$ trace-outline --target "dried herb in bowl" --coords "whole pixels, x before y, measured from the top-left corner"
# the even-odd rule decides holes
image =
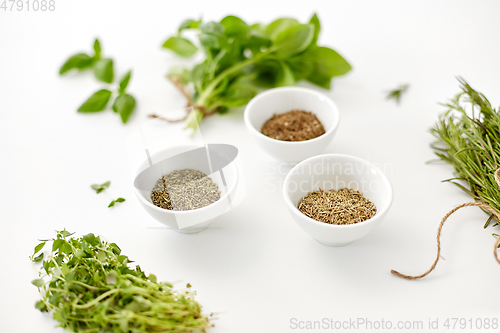
[[[192,169],[186,169],[182,170],[177,170],[165,175],[157,181],[151,193],[151,197],[153,204],[161,208],[178,211],[183,211],[201,208],[209,205],[220,199],[221,193],[217,183],[213,182],[211,178],[204,173],[200,171]]]
[[[299,201],[298,208],[305,215],[318,221],[330,224],[343,225],[353,224],[365,221],[375,216],[377,210],[374,204],[369,200],[364,197],[362,193],[349,188],[342,188],[338,190],[325,190],[319,189],[318,191],[310,192]]]
[[[294,110],[287,112],[273,115],[273,117],[266,121],[262,127],[261,132],[265,135],[276,140],[289,141],[306,141],[320,136],[324,134],[325,130],[322,124],[313,113],[301,110]]]

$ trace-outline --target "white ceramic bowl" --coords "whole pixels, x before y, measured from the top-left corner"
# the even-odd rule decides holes
[[[139,184],[134,185],[135,193],[145,211],[159,222],[176,231],[182,233],[196,233],[203,230],[208,227],[214,218],[224,213],[232,208],[230,197],[234,196],[238,182],[239,177],[236,165],[232,162],[223,168],[224,176],[227,186],[224,186],[221,178],[218,172],[211,174],[208,165],[195,158],[177,159],[169,159],[167,158],[201,147],[193,145],[185,145],[172,147],[162,150],[151,156],[153,163],[168,159],[167,163],[163,163],[161,167],[155,167],[154,172],[146,177],[142,177]],[[186,168],[199,170],[209,175],[214,182],[217,183],[221,192],[221,198],[217,201],[207,206],[198,209],[186,211],[174,211],[161,208],[156,206],[150,202],[149,198],[152,190],[156,182],[161,176],[176,170],[186,169]],[[149,166],[148,160],[145,160],[138,169],[136,175],[138,175]],[[182,228],[178,224],[192,224],[194,225]]]
[[[296,165],[289,173],[284,181],[283,194],[287,207],[295,222],[305,231],[321,243],[330,246],[341,246],[346,245],[367,235],[381,222],[391,206],[393,195],[392,187],[388,179],[379,168],[364,160],[353,156],[337,154],[326,154],[310,158]],[[368,220],[350,225],[333,225],[317,221],[301,213],[297,207],[300,199],[312,191],[316,191],[320,188],[324,190],[338,189],[346,187],[362,192],[365,197],[374,203],[377,209],[375,216]]]
[[[327,146],[331,142],[339,123],[339,113],[337,108],[331,99],[319,92],[310,89],[298,87],[282,87],[269,90],[259,94],[250,101],[246,107],[244,115],[245,124],[252,138],[266,153],[279,160],[289,163],[294,163],[299,162],[309,157],[320,154]],[[273,139],[261,133],[261,129],[264,123],[275,114],[287,112],[296,109],[307,111],[314,113],[323,125],[325,129],[325,134],[310,140],[294,142]]]

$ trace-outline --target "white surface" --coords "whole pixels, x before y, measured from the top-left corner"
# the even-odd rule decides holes
[[[339,125],[339,112],[333,101],[322,93],[311,89],[300,87],[279,87],[263,92],[252,99],[245,108],[244,115],[244,121],[250,136],[260,148],[273,158],[289,163],[297,163],[311,157],[322,153],[332,140]],[[325,130],[324,134],[318,137],[308,140],[296,142],[276,140],[262,134],[261,130],[266,121],[275,115],[295,109],[308,111],[314,113],[323,125]]]
[[[393,199],[393,190],[389,180],[380,169],[368,162],[352,155],[336,154],[324,154],[313,157],[301,162],[291,169],[284,181],[283,192],[284,200],[292,217],[301,228],[321,243],[330,246],[344,246],[365,237],[381,223],[389,210]],[[335,225],[316,221],[304,214],[297,208],[301,199],[313,191],[339,189],[347,187],[359,191],[376,206],[376,214],[365,222],[348,225]]]
[[[370,320],[421,320],[427,325],[429,318],[460,317],[470,318],[500,316],[497,289],[500,268],[492,257],[492,229],[482,230],[486,215],[474,207],[456,213],[443,229],[443,259],[434,273],[420,281],[407,281],[392,276],[389,269],[418,274],[426,270],[435,257],[435,235],[439,221],[450,208],[471,199],[452,185],[440,182],[452,176],[452,168],[443,164],[424,164],[435,157],[428,145],[433,140],[428,131],[444,107],[438,106],[459,91],[455,76],[461,75],[498,105],[500,101],[500,38],[499,1],[257,1],[237,2],[219,1],[175,2],[167,1],[56,1],[56,12],[0,12],[0,220],[2,260],[0,316],[0,332],[62,332],[49,317],[33,309],[38,291],[29,283],[36,275],[27,259],[39,238],[52,237],[54,229],[97,233],[116,243],[147,272],[154,272],[160,280],[191,282],[206,311],[221,311],[213,333],[294,332],[290,327],[290,319],[307,320],[363,318]],[[370,236],[343,248],[332,248],[321,245],[297,227],[288,214],[279,188],[287,170],[271,160],[250,141],[239,112],[207,120],[203,125],[205,140],[212,142],[226,141],[239,147],[248,183],[246,202],[218,220],[219,226],[195,235],[182,235],[165,229],[142,210],[127,179],[125,138],[154,111],[184,107],[184,100],[164,77],[168,68],[180,61],[159,47],[185,17],[217,19],[232,12],[248,20],[267,22],[279,16],[293,16],[305,22],[315,9],[323,25],[319,43],[334,47],[353,64],[353,72],[335,81],[329,95],[340,108],[342,123],[327,152],[352,154],[379,164],[394,185],[395,201],[385,221]],[[80,50],[90,50],[94,36],[101,37],[104,54],[115,58],[119,75],[133,67],[130,92],[138,98],[138,110],[126,127],[114,113],[78,114],[75,109],[88,95],[102,87],[90,74],[60,78],[56,71],[67,56]],[[385,99],[385,92],[400,83],[412,84],[400,107]],[[111,187],[97,196],[90,188],[90,183],[112,181]],[[127,201],[111,209],[106,208],[110,200],[122,195]]]

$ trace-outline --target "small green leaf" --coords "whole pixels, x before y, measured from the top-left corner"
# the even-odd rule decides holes
[[[44,254],[43,252],[41,253],[37,256],[34,259],[33,257],[33,262],[39,262],[43,260],[44,258]]]
[[[99,39],[96,38],[94,44],[93,49],[94,47],[95,56],[94,54],[94,59],[100,59],[101,55],[101,47]]]
[[[244,39],[248,37],[250,31],[250,27],[248,26],[246,22],[235,16],[227,16],[221,20],[220,23],[224,28],[224,34],[229,37],[238,38],[241,43],[241,39]]]
[[[108,103],[112,93],[109,90],[103,89],[96,92],[90,97],[78,108],[78,112],[98,112],[104,110],[104,109]]]
[[[79,53],[70,57],[62,66],[60,69],[59,74],[62,75],[69,71],[73,69],[84,69],[90,67],[93,63],[93,58],[92,58],[88,55],[83,53]]]
[[[119,92],[120,94],[125,92],[126,88],[127,88],[131,77],[132,71],[130,70],[120,79],[119,86]]]
[[[188,20],[183,21],[180,26],[178,31],[181,32],[182,30],[189,29],[195,29],[199,27],[201,23],[201,20],[196,21],[191,19],[186,19]]]
[[[64,241],[63,239],[56,239],[53,244],[52,249],[53,253],[54,252],[60,249],[61,245],[65,242]]]
[[[180,82],[185,85],[190,81],[191,77],[190,78],[191,73],[188,69],[184,67],[180,67],[176,66],[177,67],[172,67],[169,72],[168,76],[172,78],[175,77],[179,78]]]
[[[186,120],[186,125],[184,129],[188,129],[189,128],[193,129],[192,134],[193,135],[194,135],[198,128],[204,116],[203,112],[197,109],[193,109],[189,114]]]
[[[133,112],[135,108],[136,104],[134,97],[128,94],[124,93],[118,96],[115,100],[112,107],[115,112],[119,113],[123,123],[126,123]]]
[[[276,85],[279,86],[291,86],[295,85],[295,79],[292,71],[288,65],[284,62],[280,60],[281,69],[282,70],[278,73]]]
[[[322,74],[326,76],[338,76],[343,75],[349,72],[352,68],[348,62],[340,55],[335,51],[327,47],[315,47],[306,51],[301,57],[310,61],[314,62],[315,66],[315,71]]]
[[[46,243],[47,242],[43,242],[39,244],[34,248],[34,254],[38,253],[39,251],[43,249],[43,248]]]
[[[114,75],[113,64],[113,60],[109,58],[105,58],[96,62],[94,66],[94,74],[97,79],[106,83],[112,83],[113,81]]]
[[[74,271],[73,269],[70,273],[66,274],[65,279],[67,282],[71,282],[75,279],[76,273],[75,269]]]
[[[293,26],[281,32],[276,38],[274,47],[276,48],[276,54],[278,57],[285,58],[303,51],[310,45],[313,39],[314,35],[314,26],[311,24],[302,24]]]
[[[190,57],[194,55],[197,51],[197,48],[193,43],[186,39],[181,37],[177,37],[173,36],[174,37],[170,37],[163,45],[163,48],[166,48],[171,50],[180,56],[185,57]]]
[[[148,277],[149,280],[154,283],[157,283],[157,278],[154,274],[150,274]]]
[[[95,192],[98,193],[99,193],[106,189],[110,186],[110,181],[108,181],[102,184],[95,184],[91,185],[91,188],[97,191]]]
[[[223,36],[224,34],[224,27],[223,25],[212,21],[213,22],[209,22],[202,25],[200,27],[201,32],[215,35],[219,36]]]
[[[203,47],[210,49],[218,49],[222,47],[222,38],[219,36],[209,33],[201,33],[199,36],[200,43],[201,43]]]
[[[281,18],[276,20],[271,23],[265,28],[265,32],[267,36],[269,36],[271,40],[275,40],[280,33],[294,26],[298,26],[300,24],[296,19],[288,18]]]
[[[39,301],[35,304],[35,308],[42,312],[46,312],[47,310],[46,304],[44,302],[40,300],[41,301]]]
[[[42,279],[34,279],[36,280],[32,280],[31,283],[36,286],[40,288],[44,286],[45,284],[44,280]]]
[[[115,205],[116,201],[114,200],[112,201],[111,202],[108,206],[108,208],[113,207]]]
[[[315,12],[309,22],[309,23],[313,25],[314,27],[314,35],[311,45],[316,45],[319,35],[321,28],[320,22]]]
[[[123,198],[119,198],[115,201],[119,202],[123,202],[126,200]]]

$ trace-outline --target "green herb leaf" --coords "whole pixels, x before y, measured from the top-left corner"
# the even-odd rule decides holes
[[[247,38],[249,36],[250,28],[246,22],[235,16],[227,16],[221,20],[220,23],[224,28],[224,34],[229,37],[238,38],[239,40]]]
[[[209,22],[200,26],[200,29],[202,33],[206,33],[215,35],[219,36],[223,36],[224,34],[224,29],[225,29],[223,25],[215,22]]]
[[[94,54],[94,59],[99,60],[101,57],[101,47],[99,39],[96,38],[94,44],[93,49],[94,47],[95,56]]]
[[[132,71],[133,70],[129,70],[120,80],[119,85],[119,93],[121,94],[125,92],[127,88],[131,77]]]
[[[308,60],[314,63],[315,69],[315,73],[319,73],[325,76],[330,77],[343,75],[347,73],[352,69],[349,63],[340,55],[335,51],[329,48],[325,47],[314,47],[306,52],[302,55],[302,59]]]
[[[281,18],[276,20],[271,23],[265,28],[265,32],[270,38],[270,39],[274,41],[280,33],[294,26],[297,26],[301,24],[295,19],[289,18]]]
[[[31,283],[36,286],[40,288],[44,286],[45,284],[44,280],[42,279],[34,279],[36,280],[32,280]]]
[[[277,57],[285,58],[303,51],[310,45],[313,39],[314,35],[314,26],[311,24],[302,24],[293,26],[283,31],[278,34],[275,41],[276,53]]]
[[[409,86],[408,84],[404,84],[397,87],[397,88],[389,92],[388,93],[386,98],[389,99],[393,99],[395,100],[397,104],[399,104],[402,94],[403,94],[408,90]]]
[[[114,76],[113,64],[113,60],[109,58],[105,58],[96,62],[94,66],[94,74],[97,79],[104,82],[108,83],[112,83]]]
[[[115,205],[116,201],[114,200],[112,201],[111,202],[108,206],[108,208],[113,207]]]
[[[170,69],[168,76],[172,78],[176,77],[179,78],[180,82],[185,85],[185,84],[189,83],[191,79],[191,75],[190,71],[186,68],[182,67],[174,67]]]
[[[123,202],[126,200],[123,198],[119,198],[115,201],[119,202]]]
[[[202,111],[195,109],[193,109],[189,114],[187,118],[186,123],[185,129],[189,128],[193,129],[192,134],[193,136],[198,129],[204,115]]]
[[[194,55],[197,51],[197,47],[191,42],[185,38],[173,36],[174,37],[170,37],[163,45],[163,48],[166,48],[171,50],[180,56],[185,57],[190,57]]]
[[[97,191],[95,192],[98,193],[99,193],[106,189],[110,186],[110,181],[108,181],[102,184],[95,184],[91,185],[91,188]]]
[[[201,23],[201,20],[196,21],[191,19],[186,19],[188,20],[183,21],[180,26],[178,31],[181,32],[182,30],[191,29],[195,29],[199,27]]]
[[[315,12],[309,22],[309,23],[313,25],[314,27],[314,35],[313,39],[311,43],[312,46],[316,45],[319,36],[320,30],[321,32],[321,27],[319,19],[316,14]]]
[[[60,69],[59,74],[62,75],[73,69],[84,69],[90,67],[93,63],[93,58],[92,58],[88,55],[83,53],[79,53],[70,57],[62,66]]]
[[[109,90],[103,89],[96,92],[90,97],[78,108],[78,112],[98,112],[104,110],[104,109],[108,103],[112,93]]]
[[[135,108],[136,104],[135,99],[130,95],[126,93],[123,93],[118,96],[115,100],[112,107],[115,112],[119,113],[124,124],[125,123],[129,120],[129,119]]]
[[[41,253],[37,256],[33,258],[33,262],[38,262],[42,261],[44,257],[44,253],[43,252]]]
[[[32,254],[35,254],[42,250],[46,243],[47,242],[43,242],[39,244],[34,248],[34,253]]]

